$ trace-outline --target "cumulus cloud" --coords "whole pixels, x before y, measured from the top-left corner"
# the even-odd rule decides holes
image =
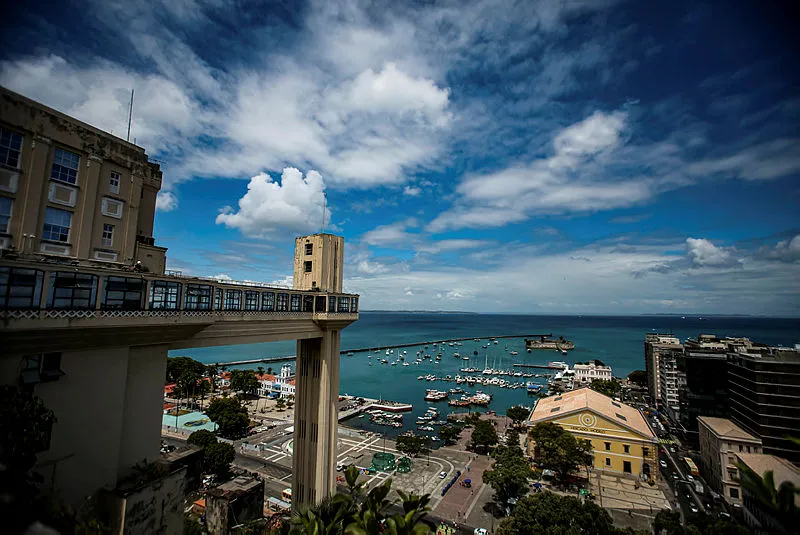
[[[792,238],[780,241],[774,247],[764,246],[759,249],[756,256],[762,259],[776,260],[791,263],[800,261],[800,233]]]
[[[356,269],[359,273],[369,275],[379,274],[388,272],[389,268],[383,264],[375,261],[371,261],[367,259],[361,259],[356,265]]]
[[[688,257],[693,267],[706,267],[719,268],[736,267],[741,265],[741,261],[734,256],[735,249],[728,247],[719,247],[714,245],[710,240],[702,238],[687,238],[686,243]]]
[[[156,210],[164,212],[169,212],[175,210],[178,206],[178,200],[177,196],[173,193],[168,191],[162,191],[158,193],[156,200]]]
[[[238,201],[238,211],[230,206],[224,207],[215,222],[230,228],[237,228],[245,234],[254,237],[263,237],[271,234],[278,229],[283,229],[298,232],[308,232],[318,229],[322,222],[325,186],[321,175],[315,171],[310,171],[304,176],[297,168],[284,168],[280,183],[273,181],[272,177],[264,172],[251,178],[246,194]],[[324,208],[326,221],[330,220],[330,209]]]
[[[365,233],[361,237],[361,242],[368,245],[387,247],[401,245],[408,246],[414,243],[418,238],[418,234],[408,232],[408,228],[414,228],[417,224],[416,219],[410,218],[405,220],[385,225],[379,226]]]

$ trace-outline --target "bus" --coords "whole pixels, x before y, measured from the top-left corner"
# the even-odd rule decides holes
[[[291,504],[292,498],[292,490],[291,488],[287,488],[282,491],[282,500]]]
[[[699,476],[699,472],[697,467],[693,460],[689,457],[685,457],[684,460],[688,467],[689,471],[691,475],[696,477]]]

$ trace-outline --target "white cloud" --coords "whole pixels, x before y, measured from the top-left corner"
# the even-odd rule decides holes
[[[418,187],[412,186],[405,186],[403,190],[403,194],[407,196],[415,197],[420,195],[422,190]]]
[[[412,228],[416,226],[416,220],[412,218],[406,220],[379,226],[365,233],[361,237],[361,242],[368,245],[379,246],[384,247],[400,245],[408,246],[414,243],[418,238],[417,234],[407,232],[407,229]]]
[[[707,239],[702,238],[698,239],[692,238],[687,238],[686,242],[687,254],[693,266],[700,267],[732,267],[740,265],[740,261],[734,256],[735,251],[733,248],[719,247],[715,246],[712,242]]]
[[[175,210],[178,206],[178,200],[177,196],[173,193],[168,191],[160,191],[157,196],[156,201],[156,210],[164,212],[169,212]]]
[[[714,159],[709,159],[690,165],[689,169],[692,174],[699,175],[711,175],[718,174],[728,177],[740,178],[746,180],[769,180],[794,175],[800,173],[800,139],[783,138],[764,143],[747,148],[733,155]]]
[[[216,224],[222,224],[229,228],[237,228],[248,236],[261,237],[268,235],[279,229],[301,232],[308,232],[318,229],[322,222],[324,200],[323,195],[325,186],[321,175],[315,171],[310,171],[304,176],[297,168],[284,168],[280,185],[264,172],[251,178],[247,192],[238,202],[238,211],[227,205],[216,218]],[[325,220],[330,221],[330,210],[325,207]]]
[[[367,259],[363,259],[357,263],[356,268],[357,272],[362,274],[371,275],[385,273],[389,271],[389,268],[383,264],[375,261],[371,261]]]
[[[222,274],[217,274],[210,277],[209,278],[217,280],[221,282],[230,281],[234,280],[228,274],[220,273]]]
[[[766,259],[777,260],[790,263],[800,261],[800,233],[792,238],[780,241],[773,247],[764,246],[758,250],[757,257]]]
[[[431,242],[417,247],[417,252],[436,254],[441,252],[458,251],[456,250],[472,249],[489,246],[493,243],[487,240],[467,239],[446,239]]]

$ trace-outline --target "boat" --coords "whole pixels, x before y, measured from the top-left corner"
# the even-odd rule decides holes
[[[565,349],[561,349],[561,353],[565,355],[567,354],[567,350]]]
[[[510,355],[518,355],[518,352],[516,351],[512,351],[511,350]]]
[[[492,342],[496,345],[499,343],[497,342],[499,341],[495,340]]]
[[[427,390],[425,397],[424,396],[425,401],[439,401],[447,399],[449,395],[449,393],[445,391],[433,390]]]
[[[386,359],[381,359],[381,363],[384,364],[388,363],[388,360]]]
[[[406,362],[405,362],[401,365],[405,366],[409,366],[410,364]]]
[[[471,359],[467,356],[463,357],[462,356],[462,360],[467,361]]]
[[[353,352],[349,352],[348,351],[347,356],[353,356],[354,354]]]

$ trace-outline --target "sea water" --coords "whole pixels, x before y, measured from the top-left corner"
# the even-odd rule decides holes
[[[405,415],[402,429],[371,425],[367,417],[350,419],[348,425],[392,434],[416,428],[415,421],[430,406],[437,406],[442,420],[453,409],[446,402],[428,403],[423,400],[427,389],[449,390],[458,386],[453,382],[417,380],[419,375],[456,376],[463,367],[510,369],[514,363],[545,364],[551,361],[577,362],[598,359],[611,366],[615,376],[624,377],[634,369],[644,369],[644,340],[647,333],[671,333],[682,340],[702,334],[749,337],[752,341],[773,345],[793,346],[800,341],[800,319],[755,318],[751,317],[644,316],[624,317],[600,316],[546,316],[416,313],[361,312],[359,321],[342,331],[341,393],[411,403],[415,410]],[[186,355],[205,363],[232,361],[292,355],[296,352],[295,342],[284,342],[190,349],[170,352],[171,356]],[[503,413],[511,405],[533,405],[536,398],[528,395],[525,388],[513,389],[476,385],[472,387],[458,385],[469,393],[481,390],[494,396],[488,409]],[[566,355],[554,350],[537,350],[526,353],[524,335],[550,334],[573,341],[576,347]],[[469,337],[460,346],[438,345],[435,350],[432,345],[397,348],[387,357],[385,349],[397,344],[443,340]],[[403,351],[409,366],[381,364],[381,358],[394,362]],[[508,381],[545,383],[546,379],[533,379],[503,376]],[[357,352],[347,357],[347,350],[363,347],[384,348],[373,352]],[[414,365],[418,350],[433,356]],[[518,338],[499,339],[496,345],[488,337],[518,335]],[[549,371],[529,368],[520,371],[543,374]],[[455,352],[470,357],[469,361],[453,358]],[[280,363],[263,364],[277,372]],[[442,361],[434,360],[441,351]]]

